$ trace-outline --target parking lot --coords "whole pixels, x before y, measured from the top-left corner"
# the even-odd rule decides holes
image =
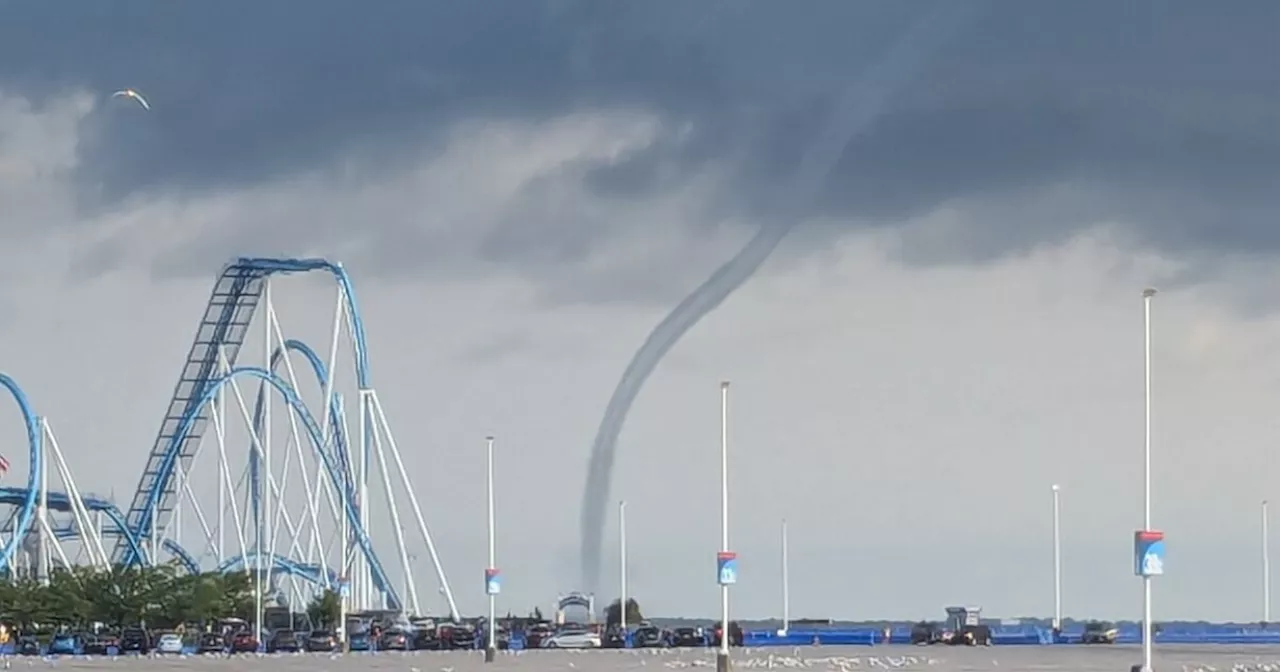
[[[52,659],[14,657],[8,660],[10,669],[133,670],[217,670],[325,672],[368,670],[395,670],[405,672],[452,672],[573,670],[577,672],[705,668],[714,668],[714,650],[701,649],[653,649],[647,650],[544,651],[503,652],[493,665],[484,665],[482,652],[471,651],[358,654],[339,655],[317,654],[87,658],[83,657]],[[941,647],[886,646],[882,647],[807,647],[791,649],[738,649],[733,652],[736,669],[883,670],[930,670],[934,672],[1017,671],[1060,672],[1113,672],[1127,669],[1141,657],[1137,647]],[[1157,669],[1185,672],[1209,672],[1226,669],[1235,672],[1280,672],[1280,647],[1251,646],[1235,647],[1220,646],[1170,647],[1157,651]]]

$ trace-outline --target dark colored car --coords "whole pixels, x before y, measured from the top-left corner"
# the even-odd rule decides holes
[[[150,635],[144,628],[127,628],[122,631],[119,642],[119,651],[122,653],[134,653],[145,654],[150,652],[152,648]]]
[[[625,648],[625,632],[617,625],[610,625],[605,629],[601,639],[601,648]]]
[[[39,641],[34,635],[21,635],[18,640],[15,649],[18,655],[29,656],[38,656],[42,653]]]
[[[499,625],[494,638],[495,647],[500,650],[506,650],[510,648],[510,641],[511,639],[509,630],[501,625]],[[475,637],[479,637],[479,643],[472,645],[481,648],[487,648],[487,632],[481,627],[476,630],[472,641],[475,642]]]
[[[992,642],[991,630],[989,626],[980,624],[978,625],[964,625],[949,638],[945,640],[947,644],[954,645],[981,646],[989,646]]]
[[[738,621],[729,621],[729,645],[732,647],[740,647],[744,645],[744,632]],[[718,622],[712,630],[711,645],[716,647],[720,646],[721,640],[721,626]]]
[[[913,625],[910,635],[910,643],[914,645],[930,645],[939,643],[943,641],[941,625],[932,622],[922,621]]]
[[[111,648],[119,648],[118,639],[111,635],[101,635],[89,634],[84,636],[84,641],[82,650],[85,655],[108,655]]]
[[[278,629],[272,636],[268,642],[267,647],[267,653],[288,652],[297,652],[302,649],[302,645],[296,633],[290,629]]]
[[[438,634],[438,626],[426,628],[419,628],[413,632],[412,645],[415,650],[438,650],[440,647],[440,640]]]
[[[197,648],[197,652],[202,654],[221,653],[225,653],[228,648],[228,644],[227,640],[222,634],[216,633],[205,633],[200,637]]]
[[[230,643],[230,649],[232,653],[256,653],[259,649],[259,640],[249,631],[240,631],[232,635]]]
[[[707,645],[707,641],[703,633],[699,628],[691,627],[678,627],[673,632],[672,641],[674,646],[679,647],[703,647]]]
[[[1114,644],[1118,637],[1118,630],[1115,625],[1109,622],[1101,621],[1089,621],[1085,626],[1081,639],[1082,644]]]
[[[474,623],[464,622],[453,625],[451,636],[451,649],[457,649],[467,650],[476,648],[478,629]]]
[[[437,626],[438,650],[455,650],[460,649],[469,650],[475,647],[476,634],[477,630],[474,624],[467,622],[441,624]]]
[[[335,634],[328,630],[312,630],[306,638],[305,647],[307,651],[316,652],[332,652],[338,650],[338,640]]]
[[[389,628],[383,632],[379,642],[379,650],[397,650],[401,651],[410,650],[411,646],[411,641],[410,634],[404,630],[399,628]]]
[[[632,646],[635,648],[647,648],[666,647],[671,646],[672,636],[670,632],[656,626],[649,625],[638,628],[632,635]]]
[[[536,649],[541,647],[542,641],[554,635],[555,630],[549,623],[536,623],[527,628],[525,635],[525,649]]]

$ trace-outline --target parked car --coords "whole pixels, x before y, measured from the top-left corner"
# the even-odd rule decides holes
[[[602,640],[602,648],[626,648],[625,640],[626,632],[618,625],[611,625],[605,628]]]
[[[347,648],[351,651],[367,651],[372,648],[373,640],[369,628],[361,628],[349,632],[347,636],[348,643]]]
[[[527,628],[525,634],[525,649],[541,648],[542,641],[553,636],[555,632],[554,627],[547,623],[534,623]]]
[[[565,629],[542,641],[541,648],[601,648],[602,644],[601,637],[598,633],[583,629]]]
[[[117,638],[111,635],[95,634],[87,634],[84,638],[82,649],[83,654],[88,655],[108,655],[113,647],[119,650],[119,644]]]
[[[500,650],[506,650],[510,648],[511,635],[509,630],[504,625],[499,624],[495,633],[494,638],[495,647]],[[481,638],[481,647],[487,646],[487,633],[482,629],[477,633]]]
[[[306,651],[317,652],[332,652],[338,650],[339,646],[336,634],[328,630],[312,630],[306,639],[305,645]]]
[[[651,625],[643,625],[632,634],[632,644],[634,648],[643,648],[668,647],[672,645],[672,634],[667,630]]]
[[[226,653],[228,646],[227,640],[221,633],[205,633],[200,637],[197,648],[197,651],[202,654]]]
[[[1090,621],[1085,624],[1081,639],[1081,643],[1086,644],[1114,644],[1118,638],[1118,630],[1115,625],[1109,622],[1101,621]]]
[[[910,635],[910,643],[914,645],[929,645],[941,643],[943,640],[943,631],[940,625],[937,623],[925,621],[921,621],[913,625]]]
[[[412,641],[408,632],[403,629],[396,627],[392,627],[383,631],[378,643],[379,650],[396,650],[401,651],[410,650]]]
[[[729,645],[732,647],[740,647],[744,645],[744,632],[738,621],[729,621]],[[710,645],[718,647],[721,644],[721,625],[718,623],[713,627]]]
[[[266,647],[268,653],[289,652],[297,652],[302,649],[302,645],[296,633],[292,629],[282,628],[275,631],[268,642]]]
[[[64,633],[56,633],[52,638],[48,647],[48,655],[73,655],[77,653],[81,644],[80,638],[76,634],[63,632]]]
[[[673,630],[672,642],[675,647],[703,647],[707,645],[707,641],[704,633],[701,628],[691,627],[680,627]]]
[[[440,649],[457,650],[470,650],[475,648],[478,630],[474,622],[463,621],[460,622],[442,625],[437,627]]]
[[[250,631],[239,631],[232,635],[230,643],[230,649],[232,653],[256,653],[260,646],[258,638]]]
[[[35,635],[26,634],[20,636],[16,644],[15,649],[18,655],[29,656],[39,656],[41,653],[41,645]]]
[[[150,635],[145,628],[125,628],[121,634],[119,642],[119,651],[122,653],[135,653],[144,654],[149,653],[152,647]]]
[[[992,636],[990,626],[981,624],[976,625],[964,625],[957,631],[948,636],[944,635],[944,642],[950,645],[983,646],[988,646],[992,644]]]
[[[438,650],[441,645],[438,627],[433,624],[429,627],[419,627],[413,632],[412,641],[412,647],[416,650]]]
[[[179,654],[183,652],[184,644],[182,637],[176,633],[164,633],[157,639],[156,646],[156,651],[161,654]]]

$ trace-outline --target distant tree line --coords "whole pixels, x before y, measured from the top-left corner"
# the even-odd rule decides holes
[[[96,622],[119,626],[143,624],[153,628],[172,628],[185,623],[202,623],[229,617],[251,620],[255,612],[253,575],[247,572],[187,574],[172,564],[152,568],[118,567],[107,569],[76,567],[53,570],[46,583],[29,576],[0,576],[0,620],[26,630],[40,626],[82,628]]]

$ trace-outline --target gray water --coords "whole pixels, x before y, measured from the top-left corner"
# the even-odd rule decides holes
[[[571,669],[575,672],[641,670],[653,672],[699,668],[714,669],[714,651],[703,649],[676,650],[606,651],[551,651],[503,652],[494,664],[485,666],[481,652],[426,652],[335,655],[309,654],[271,656],[132,658],[105,659],[65,658],[54,660],[15,657],[5,660],[5,668],[23,670],[212,670],[326,672],[369,670],[395,670],[406,672],[558,671]],[[882,646],[878,647],[814,647],[735,650],[733,654],[735,670],[790,669],[849,671],[874,670],[929,670],[933,672],[987,671],[1016,672],[1126,672],[1142,658],[1139,646],[993,647],[989,648]],[[1155,672],[1280,672],[1280,646],[1169,646],[1158,647],[1155,658]]]

